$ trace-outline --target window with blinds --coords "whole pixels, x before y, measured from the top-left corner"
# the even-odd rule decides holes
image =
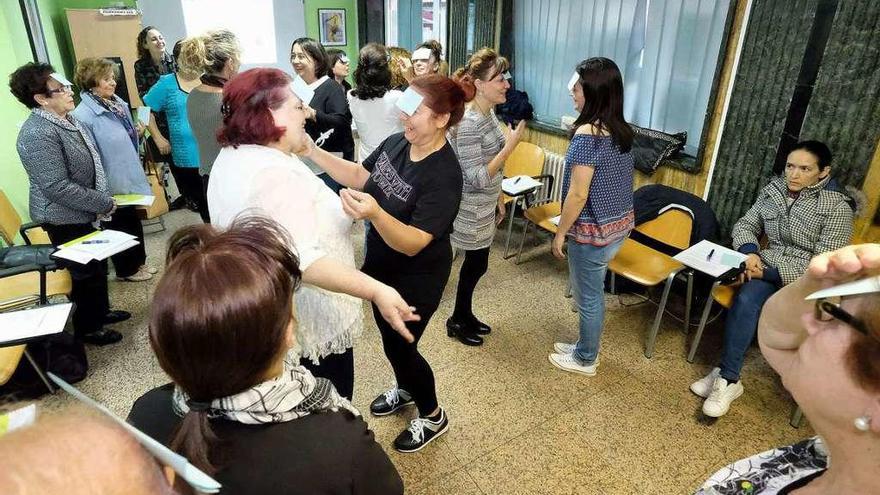
[[[700,140],[732,0],[584,0],[575,2],[564,0],[514,0],[513,34],[515,57],[514,77],[517,89],[526,91],[535,109],[536,120],[559,127],[562,115],[577,115],[566,85],[579,61],[602,55],[615,61],[623,73],[625,88],[625,118],[634,124],[671,133],[688,131],[686,152],[696,155]]]

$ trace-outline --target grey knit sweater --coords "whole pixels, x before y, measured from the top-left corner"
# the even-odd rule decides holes
[[[96,220],[97,214],[109,212],[113,205],[112,198],[108,192],[100,159],[88,133],[72,117],[61,119],[44,111],[35,110],[22,125],[17,141],[17,150],[30,180],[29,212],[33,221],[58,225],[88,223]]]

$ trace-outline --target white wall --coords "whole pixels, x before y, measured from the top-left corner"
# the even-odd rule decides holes
[[[295,39],[306,35],[303,0],[271,0],[274,14],[271,19],[264,19],[274,27],[276,59],[274,63],[242,64],[242,70],[259,66],[266,67],[275,67],[289,73],[292,71],[289,61],[290,44]],[[166,39],[169,52],[176,41],[190,35],[201,34],[197,32],[188,33],[182,3],[189,0],[138,0],[138,6],[143,14],[143,25],[153,25],[161,31]],[[242,26],[229,25],[224,27],[234,32],[241,38]],[[231,2],[243,9],[247,9],[249,2],[245,0]],[[213,3],[208,0],[201,0],[208,4]],[[245,62],[247,62],[247,53],[245,53]],[[244,38],[242,43],[246,45]]]

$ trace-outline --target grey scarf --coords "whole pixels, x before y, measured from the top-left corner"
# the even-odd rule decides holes
[[[330,381],[324,378],[316,378],[303,366],[295,366],[289,361],[285,361],[284,371],[277,377],[234,395],[212,400],[207,409],[209,418],[221,418],[245,424],[260,424],[285,422],[301,418],[313,412],[346,410],[356,416],[361,415],[348,400],[340,396]],[[190,410],[187,394],[175,386],[173,397],[173,407],[176,413],[182,416]]]

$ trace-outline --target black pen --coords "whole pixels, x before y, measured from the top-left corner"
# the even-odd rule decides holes
[[[707,261],[711,261],[711,259],[713,255],[715,250],[714,251],[714,247],[713,249],[711,249],[706,258]]]
[[[518,177],[514,180],[514,184],[517,184],[521,178],[522,177]]]

